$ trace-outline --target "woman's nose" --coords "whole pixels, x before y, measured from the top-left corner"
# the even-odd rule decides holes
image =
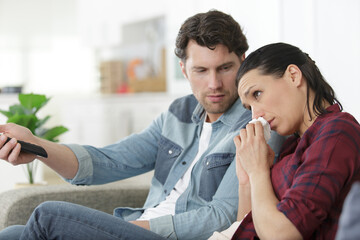
[[[253,107],[251,108],[252,114],[252,119],[256,119],[260,117],[263,117],[264,114],[263,113],[259,111],[259,109]]]

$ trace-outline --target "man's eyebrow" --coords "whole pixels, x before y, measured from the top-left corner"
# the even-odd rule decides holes
[[[194,70],[201,69],[205,69],[205,67],[199,66],[194,66],[190,69],[196,69]]]
[[[217,68],[221,68],[228,65],[234,65],[235,62],[233,61],[228,61],[230,62],[226,62],[218,66]]]

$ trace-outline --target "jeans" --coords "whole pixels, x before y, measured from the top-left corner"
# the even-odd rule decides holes
[[[25,226],[21,225],[15,225],[13,226],[7,227],[7,228],[1,231],[0,232],[0,240],[16,240],[20,239],[20,237],[22,233],[25,228]]]
[[[161,236],[111,215],[97,210],[74,204],[65,202],[44,202],[37,207],[32,214],[28,222],[25,226],[12,226],[0,232],[0,240],[5,239],[11,240],[16,239],[37,240],[44,239],[48,239],[95,240],[130,239],[134,240],[141,239],[155,240],[156,239],[166,239]]]

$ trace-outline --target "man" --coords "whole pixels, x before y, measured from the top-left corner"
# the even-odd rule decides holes
[[[185,77],[189,80],[193,94],[174,101],[169,108],[146,129],[141,133],[132,135],[118,143],[103,148],[75,145],[60,145],[34,137],[28,130],[11,124],[0,126],[0,131],[8,136],[44,146],[50,157],[41,160],[73,184],[101,184],[130,177],[155,169],[148,197],[142,209],[116,208],[113,216],[90,209],[68,203],[52,202],[43,203],[35,210],[26,226],[16,226],[8,228],[0,234],[16,236],[26,239],[66,237],[74,239],[155,239],[163,237],[171,239],[206,239],[215,231],[227,228],[236,219],[237,205],[237,181],[234,162],[235,150],[233,138],[251,119],[251,113],[243,108],[238,96],[235,81],[237,72],[248,48],[247,41],[238,24],[231,16],[218,11],[211,11],[192,16],[184,22],[177,37],[175,53],[180,59],[180,67]],[[5,137],[0,137],[0,157],[15,165],[32,161],[36,156],[20,153],[20,147],[14,140],[4,145]],[[279,147],[281,140],[273,135],[271,147]]]

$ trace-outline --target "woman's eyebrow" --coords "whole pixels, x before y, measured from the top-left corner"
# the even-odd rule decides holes
[[[245,91],[244,95],[246,98],[251,90],[255,85],[254,85],[250,87]]]

